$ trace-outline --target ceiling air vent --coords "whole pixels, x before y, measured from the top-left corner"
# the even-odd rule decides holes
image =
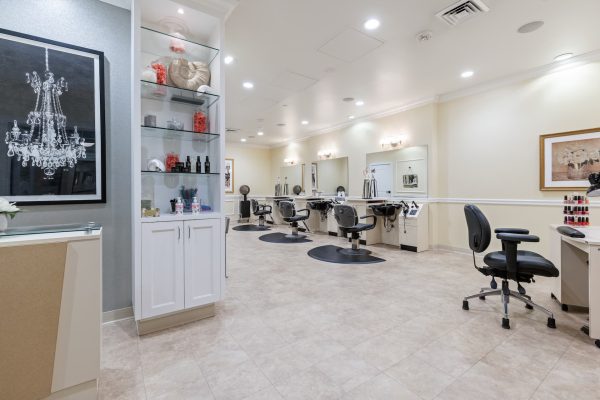
[[[462,0],[450,6],[436,14],[436,16],[451,26],[455,26],[462,22],[479,14],[484,13],[489,11],[489,7],[484,4],[482,0]]]

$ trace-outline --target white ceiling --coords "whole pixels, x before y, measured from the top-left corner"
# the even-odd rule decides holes
[[[583,54],[600,48],[600,0],[483,0],[492,10],[451,28],[436,18],[435,14],[456,0],[241,0],[226,22],[226,40],[224,54],[235,56],[235,62],[226,66],[227,100],[227,127],[241,129],[235,133],[228,133],[228,140],[239,142],[242,137],[255,136],[257,131],[263,129],[265,136],[248,138],[247,144],[273,145],[304,137],[349,121],[349,114],[358,118],[387,111],[549,64],[555,56],[567,52]],[[520,34],[516,31],[521,25],[536,20],[545,20],[545,25],[534,33]],[[382,23],[378,30],[366,31],[362,24],[370,17],[377,17]],[[416,40],[416,34],[424,30],[432,30],[434,39],[421,43]],[[363,107],[341,101],[346,96],[366,101]],[[476,75],[466,80],[460,77],[461,72],[471,69]],[[248,80],[254,82],[254,90],[244,89],[241,83]],[[311,121],[306,127],[300,124],[301,119]],[[278,127],[277,123],[285,123],[286,127]]]

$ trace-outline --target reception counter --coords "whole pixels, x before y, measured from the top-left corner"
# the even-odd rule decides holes
[[[96,399],[100,364],[101,321],[102,243],[101,226],[93,224],[29,228],[15,228],[0,233],[0,352],[2,359],[0,363],[0,399],[62,399],[79,400]]]

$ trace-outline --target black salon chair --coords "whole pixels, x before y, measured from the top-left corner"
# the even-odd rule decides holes
[[[259,222],[258,226],[263,228],[268,229],[265,225],[265,220],[268,215],[272,221],[272,206],[264,204],[260,204],[257,200],[251,198],[251,207],[254,215],[259,217]]]
[[[513,298],[525,303],[527,308],[539,310],[548,316],[547,325],[550,329],[556,327],[553,313],[545,308],[531,301],[531,297],[526,294],[526,289],[520,284],[534,282],[534,276],[559,277],[559,272],[552,262],[534,252],[516,249],[521,242],[539,242],[539,237],[529,234],[529,230],[514,228],[495,228],[496,238],[502,241],[502,251],[497,251],[486,254],[484,258],[485,267],[477,267],[475,259],[475,253],[481,253],[487,249],[491,240],[491,229],[488,221],[479,208],[474,205],[465,205],[464,210],[468,228],[469,245],[473,253],[473,262],[476,269],[484,275],[492,277],[490,288],[484,288],[477,294],[465,297],[463,301],[463,310],[469,310],[469,299],[476,298],[484,300],[489,296],[501,296],[504,310],[502,321],[502,328],[510,329],[508,309],[509,298]],[[518,291],[509,290],[509,280],[517,282]],[[496,277],[502,279],[502,289],[497,289]]]
[[[298,232],[299,222],[302,222],[305,227],[306,231],[309,231],[308,227],[305,222],[310,216],[310,210],[306,209],[296,210],[293,202],[289,201],[280,201],[279,204],[279,209],[283,220],[289,223],[292,229],[292,233],[285,236],[288,239],[301,239],[306,238],[306,235],[300,234]],[[298,214],[302,212],[305,214]]]
[[[376,227],[377,219],[375,215],[367,215],[359,218],[354,207],[347,205],[338,205],[334,205],[334,216],[342,233],[345,235],[350,234],[351,236],[352,247],[349,249],[343,249],[341,252],[348,255],[367,255],[371,254],[371,251],[360,248],[360,232],[371,230]],[[359,223],[359,221],[367,218],[372,218],[372,224]]]

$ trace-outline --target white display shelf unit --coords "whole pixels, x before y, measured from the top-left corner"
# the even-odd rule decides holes
[[[133,45],[132,76],[132,154],[133,294],[133,309],[140,333],[211,315],[210,309],[222,296],[224,289],[225,240],[224,235],[224,177],[221,173],[224,169],[224,81],[220,51],[223,28],[222,16],[209,14],[201,4],[179,3],[167,0],[160,3],[163,16],[157,16],[157,0],[134,0],[132,7],[132,41]],[[160,84],[142,79],[142,71],[156,61],[167,66],[177,58],[207,63],[211,72],[210,91],[202,92],[177,87],[168,80],[168,84]],[[179,197],[181,187],[198,189],[197,195],[202,205],[211,208],[198,214],[172,214],[170,200]],[[183,163],[189,155],[193,172],[151,171],[147,165],[150,160],[157,159],[165,163],[167,153],[175,153]],[[193,116],[198,110],[207,116],[208,123],[204,132],[194,132]],[[153,207],[160,209],[160,217],[142,217],[142,201],[149,201]],[[185,47],[184,53],[174,53],[171,47],[174,42]],[[146,115],[156,116],[155,126],[144,125]],[[172,119],[183,123],[183,129],[173,129]],[[194,172],[198,156],[202,164],[201,173]],[[186,8],[185,17],[176,16],[178,7]],[[173,20],[185,38],[173,33]],[[205,172],[206,156],[210,162],[210,173]]]

